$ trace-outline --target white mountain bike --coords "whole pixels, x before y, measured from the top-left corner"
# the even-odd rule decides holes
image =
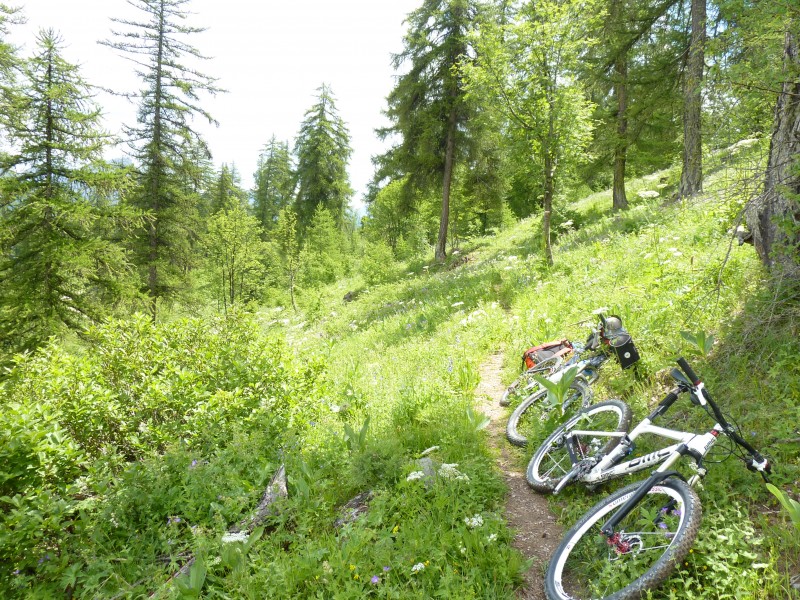
[[[630,407],[618,400],[597,403],[581,411],[552,433],[533,455],[526,472],[527,481],[536,491],[557,493],[570,483],[579,481],[591,486],[646,469],[655,469],[649,478],[618,490],[591,508],[567,533],[550,561],[545,580],[545,590],[549,600],[566,600],[607,598],[617,600],[640,598],[667,578],[672,569],[687,555],[699,529],[701,516],[700,501],[693,487],[706,473],[704,458],[723,433],[733,441],[732,448],[751,470],[759,471],[766,481],[770,468],[768,461],[744,439],[723,414],[686,361],[682,358],[677,362],[688,378],[675,368],[671,374],[678,384],[659,404],[653,412],[628,433],[631,417]],[[703,408],[717,423],[706,433],[687,432],[659,427],[653,424],[684,393],[688,393],[692,403]],[[634,440],[646,432],[677,442],[643,456],[622,462],[632,452]],[[688,480],[671,468],[685,455],[693,459],[696,471]]]

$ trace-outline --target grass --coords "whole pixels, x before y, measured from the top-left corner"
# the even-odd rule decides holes
[[[717,341],[708,356],[691,360],[719,402],[777,465],[774,482],[796,496],[800,469],[795,439],[800,406],[796,300],[778,304],[751,246],[732,247],[728,233],[743,205],[761,149],[757,146],[730,159],[713,158],[706,194],[685,205],[669,200],[678,175],[674,168],[630,183],[631,209],[612,215],[607,191],[558,208],[554,267],[541,263],[540,219],[528,218],[494,236],[465,242],[457,259],[445,267],[417,261],[403,265],[394,281],[368,287],[356,277],[322,288],[297,316],[287,310],[263,309],[252,320],[260,338],[282,340],[294,354],[278,358],[281,375],[264,388],[253,383],[241,351],[232,352],[224,394],[213,395],[221,410],[230,398],[249,410],[251,400],[287,397],[281,434],[263,430],[255,412],[217,448],[180,440],[101,476],[90,470],[94,488],[80,507],[96,530],[69,533],[86,542],[80,552],[82,571],[63,550],[57,565],[31,558],[21,576],[0,576],[7,597],[94,596],[138,597],[156,591],[156,597],[262,598],[327,598],[513,598],[525,566],[503,517],[504,486],[489,449],[481,417],[473,413],[480,366],[493,352],[503,352],[503,377],[508,383],[518,375],[521,353],[528,346],[561,337],[586,338],[582,322],[599,306],[621,316],[643,357],[639,369],[621,372],[609,362],[595,388],[596,398],[623,397],[641,419],[664,394],[675,357],[692,351],[680,331],[712,333]],[[800,556],[775,499],[734,459],[711,465],[701,496],[706,517],[694,553],[652,598],[777,598],[789,595],[787,574],[797,572]],[[222,543],[222,534],[254,505],[279,460],[286,463],[290,495],[263,531],[244,542]],[[573,523],[598,497],[576,487],[551,502],[565,525]],[[448,464],[464,477],[427,482],[412,477],[425,450],[436,465]],[[372,493],[367,514],[351,523],[335,526],[345,502],[366,490]],[[194,572],[179,584],[163,585],[190,553],[200,557]],[[699,413],[676,404],[674,418],[696,427]],[[187,366],[174,372],[178,382],[187,381]],[[350,290],[360,291],[354,302],[341,301]],[[517,454],[522,468],[532,449]],[[157,391],[168,396],[178,383]],[[202,417],[212,424],[214,411]]]

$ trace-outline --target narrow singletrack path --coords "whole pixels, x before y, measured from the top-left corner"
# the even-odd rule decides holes
[[[505,389],[500,377],[502,365],[502,354],[493,354],[480,368],[481,381],[476,391],[478,403],[477,408],[492,420],[487,429],[490,436],[490,444],[496,452],[498,466],[504,476],[508,489],[508,493],[505,511],[506,519],[515,535],[513,545],[528,559],[532,559],[532,566],[524,575],[525,582],[516,597],[526,600],[545,600],[543,578],[545,566],[561,539],[563,532],[549,508],[547,498],[534,493],[526,482],[524,472],[520,471],[518,451],[505,440],[505,427],[509,411],[500,406],[499,402]]]

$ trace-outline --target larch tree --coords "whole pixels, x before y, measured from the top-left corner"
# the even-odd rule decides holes
[[[747,223],[753,235],[754,246],[763,262],[773,270],[797,283],[800,278],[800,42],[800,11],[796,6],[786,13],[783,61],[783,81],[776,105],[765,183],[763,193],[747,206],[746,213]]]
[[[684,103],[683,118],[683,159],[679,193],[682,198],[690,197],[702,192],[703,187],[702,164],[702,100],[705,59],[707,6],[705,0],[691,0],[691,37],[683,80]]]
[[[39,33],[35,54],[23,68],[24,81],[17,93],[15,112],[4,116],[4,124],[15,143],[11,152],[0,157],[0,228],[3,232],[3,249],[0,261],[0,339],[12,341],[15,350],[32,349],[51,336],[69,329],[79,330],[109,314],[115,303],[134,291],[127,286],[132,279],[124,248],[100,234],[115,222],[120,227],[135,223],[135,217],[127,218],[114,203],[124,183],[123,172],[102,160],[103,151],[111,137],[100,129],[100,109],[93,103],[91,87],[81,78],[77,67],[63,59],[60,39],[54,31],[46,30]]]
[[[259,157],[257,169],[254,175],[255,187],[253,193],[254,211],[265,234],[275,227],[281,210],[292,203],[295,186],[292,161],[288,142],[279,141],[273,136]]]
[[[470,0],[425,0],[422,6],[407,16],[408,31],[404,38],[405,50],[392,58],[395,69],[407,68],[388,97],[387,116],[392,124],[378,131],[382,139],[400,136],[400,142],[379,160],[378,178],[405,179],[408,198],[421,196],[437,185],[441,190],[441,207],[435,257],[437,262],[445,261],[448,228],[450,217],[450,197],[457,160],[468,152],[469,122],[473,111],[466,98],[458,67],[469,55],[468,33],[476,14],[475,3]]]
[[[579,161],[591,135],[592,127],[591,116],[592,106],[576,76],[581,57],[593,41],[590,35],[602,14],[601,5],[581,0],[545,0],[538,2],[520,2],[510,7],[508,22],[487,16],[475,37],[478,61],[463,66],[472,93],[492,96],[506,113],[510,123],[527,145],[530,158],[540,168],[543,184],[543,249],[546,262],[553,265],[550,232],[553,200],[565,169]]]
[[[309,226],[318,206],[327,208],[338,228],[342,226],[348,204],[353,192],[347,171],[348,162],[352,152],[349,133],[345,123],[338,113],[330,86],[323,84],[318,90],[317,100],[313,106],[306,111],[295,145],[297,195],[295,201],[295,211],[300,230],[304,231]]]
[[[138,101],[137,124],[125,128],[133,156],[138,162],[139,188],[133,199],[134,205],[150,212],[149,224],[142,232],[136,247],[137,259],[142,272],[152,319],[156,320],[159,301],[172,299],[187,286],[186,271],[176,259],[186,248],[197,208],[195,198],[185,193],[181,171],[183,152],[189,144],[206,146],[190,123],[199,116],[213,123],[212,117],[199,103],[200,93],[219,93],[214,79],[187,65],[206,58],[185,39],[204,30],[184,24],[189,14],[185,7],[190,0],[129,0],[132,5],[142,11],[145,20],[112,19],[116,23],[124,27],[127,31],[112,31],[112,40],[100,42],[119,51],[136,65],[136,74],[144,84],[139,93],[129,95]]]
[[[218,173],[211,187],[209,203],[212,214],[228,208],[232,204],[237,204],[243,207],[247,206],[247,195],[241,186],[241,181],[235,166],[230,166],[223,164]]]

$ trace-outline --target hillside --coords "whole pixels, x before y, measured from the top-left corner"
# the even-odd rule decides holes
[[[70,597],[345,598],[513,598],[527,567],[504,517],[505,490],[475,397],[482,367],[495,352],[503,355],[501,379],[507,384],[518,374],[520,353],[529,345],[559,337],[585,338],[582,322],[601,306],[620,316],[643,357],[637,372],[606,366],[595,390],[596,398],[623,397],[641,419],[664,394],[675,357],[693,352],[681,331],[712,333],[716,341],[709,355],[691,358],[713,394],[750,440],[776,463],[773,482],[797,495],[800,476],[796,430],[800,409],[800,349],[797,306],[775,297],[751,246],[737,246],[730,235],[761,156],[758,146],[715,157],[705,194],[685,205],[670,200],[678,172],[664,171],[630,183],[631,209],[610,215],[610,193],[593,195],[557,210],[553,268],[540,262],[539,220],[531,217],[492,236],[469,241],[442,266],[419,262],[408,264],[389,283],[368,287],[352,278],[323,289],[317,304],[300,316],[288,309],[151,325],[147,319],[110,323],[92,332],[80,354],[55,345],[22,359],[0,386],[0,431],[6,439],[1,457],[0,588],[3,597]],[[701,494],[704,527],[689,558],[653,598],[782,598],[790,596],[789,576],[800,571],[800,554],[787,517],[758,477],[734,458],[710,466]],[[288,496],[245,543],[225,542],[224,533],[250,513],[280,463],[288,473]],[[572,488],[549,504],[566,527],[615,485],[594,492]],[[369,491],[368,508],[358,519],[335,524],[348,500]],[[449,468],[432,484],[415,477],[422,454]],[[696,424],[699,417],[690,406],[676,405],[675,420]],[[198,556],[190,577],[167,581],[191,556]],[[534,449],[513,452],[521,470]]]

